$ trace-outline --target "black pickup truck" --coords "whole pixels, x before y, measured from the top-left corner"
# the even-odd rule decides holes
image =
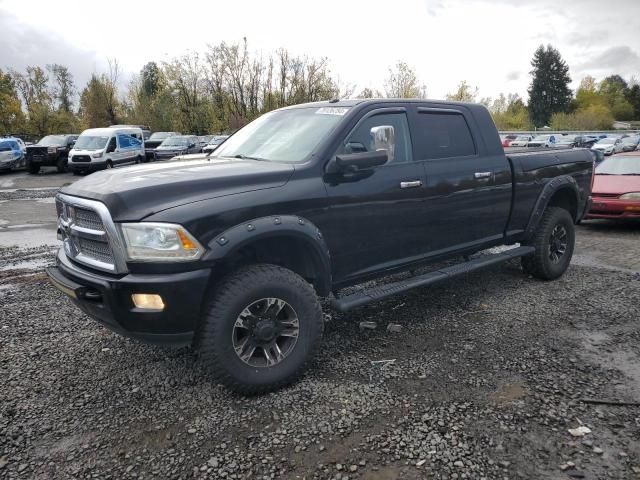
[[[65,171],[67,167],[69,152],[73,147],[79,135],[75,134],[62,134],[60,135],[50,135],[43,137],[36,145],[27,145],[26,160],[27,171],[32,174],[38,173],[42,167],[51,166],[55,167],[60,174]]]
[[[48,268],[49,279],[86,313],[114,331],[149,342],[197,346],[205,364],[220,382],[238,391],[251,394],[277,389],[298,379],[321,344],[323,317],[318,297],[330,297],[334,309],[345,311],[413,288],[428,285],[510,259],[520,258],[525,272],[547,281],[561,276],[570,264],[574,246],[574,226],[588,209],[593,175],[593,157],[587,149],[553,150],[506,155],[491,117],[483,106],[465,103],[400,100],[352,100],[299,105],[267,113],[237,132],[212,154],[98,173],[63,188],[57,197],[59,235],[63,242],[55,267]],[[342,295],[344,288],[441,260],[461,259],[444,268]],[[514,245],[500,253],[470,255],[498,245]]]

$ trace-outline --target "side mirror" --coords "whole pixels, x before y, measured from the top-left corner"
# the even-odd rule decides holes
[[[389,162],[393,161],[395,150],[395,131],[393,126],[387,125],[372,127],[370,131],[371,142],[372,150],[377,151],[386,151],[387,153]]]
[[[116,146],[111,144],[107,147],[106,153],[111,153],[115,151],[116,150]]]
[[[389,157],[387,151],[383,150],[376,151],[339,155],[337,155],[335,161],[335,166],[338,171],[347,172],[352,171],[365,170],[377,166],[384,165],[389,161]]]
[[[190,143],[188,146],[188,148],[193,148],[197,145],[194,143]]]

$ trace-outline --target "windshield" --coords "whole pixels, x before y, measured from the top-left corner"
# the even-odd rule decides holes
[[[640,155],[635,156],[617,156],[613,158],[606,159],[596,167],[596,175],[640,175]]]
[[[514,140],[517,141],[528,141],[529,139],[529,137],[527,136],[519,136]]]
[[[614,144],[616,140],[615,138],[603,138],[596,143],[601,144]]]
[[[173,135],[171,132],[157,132],[150,135],[149,140],[163,140]]]
[[[50,135],[42,138],[37,144],[37,145],[44,146],[64,146],[65,144],[65,137],[61,136],[54,135]]]
[[[538,141],[545,141],[550,137],[546,136],[537,136],[533,138],[533,140]]]
[[[17,142],[13,141],[2,141],[4,142],[0,142],[0,151],[8,151],[13,149],[17,150],[19,148]]]
[[[73,149],[80,150],[100,150],[104,148],[109,140],[109,136],[101,136],[81,135],[76,142]]]
[[[174,136],[166,139],[162,142],[161,146],[184,146],[188,145],[189,141],[190,140],[186,137],[182,137]]]
[[[263,115],[246,126],[224,142],[213,154],[217,157],[248,157],[271,161],[279,161],[293,163],[306,161],[316,147],[336,126],[349,109],[345,107],[314,107],[312,108],[296,108],[271,112]]]

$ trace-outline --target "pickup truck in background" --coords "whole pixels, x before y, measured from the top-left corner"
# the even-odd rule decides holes
[[[265,114],[235,133],[213,153],[196,158],[102,172],[62,188],[56,200],[61,242],[56,266],[47,269],[51,281],[85,312],[114,331],[149,342],[194,346],[201,351],[201,360],[222,384],[249,395],[281,388],[299,378],[320,346],[324,322],[318,297],[330,297],[333,308],[342,312],[415,288],[432,284],[511,259],[520,258],[524,272],[548,281],[564,274],[574,250],[574,226],[588,210],[593,176],[593,156],[587,149],[545,150],[506,155],[489,112],[480,104],[390,99],[336,101],[297,105]],[[452,265],[344,294],[344,288],[446,259],[460,259]],[[500,253],[470,255],[498,245],[514,246]]]
[[[145,155],[145,160],[149,161],[154,159],[155,149],[166,139],[173,136],[182,135],[178,132],[155,132],[150,135],[150,137],[144,141]]]
[[[36,145],[30,145],[26,147],[26,166],[29,173],[34,174],[38,173],[42,167],[46,167],[50,166],[55,167],[59,173],[65,172],[67,166],[69,153],[79,136],[78,134],[64,134],[60,135],[50,135],[43,137]]]

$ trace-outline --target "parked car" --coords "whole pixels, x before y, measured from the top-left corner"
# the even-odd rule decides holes
[[[575,141],[574,145],[575,147],[584,148],[591,148],[598,140],[596,137],[592,136],[587,136],[581,135],[575,137]]]
[[[198,139],[199,144],[202,149],[206,146],[213,137],[213,135],[203,135],[197,137]]]
[[[61,135],[48,135],[39,140],[37,144],[27,146],[26,159],[26,165],[27,169],[30,174],[36,174],[40,171],[41,167],[55,167],[60,174],[67,169],[69,152],[73,147],[78,137],[78,134],[63,134]]]
[[[622,140],[622,151],[624,152],[628,152],[635,151],[640,143],[640,136],[636,135],[637,136],[629,136],[623,139]]]
[[[517,138],[517,135],[509,134],[508,135],[504,135],[501,137],[502,141],[501,142],[503,147],[509,147],[511,142]]]
[[[25,166],[25,156],[19,143],[16,138],[10,137],[0,138],[0,171],[7,171],[19,169]]]
[[[593,199],[591,207],[586,218],[600,218],[617,219],[640,218],[640,152],[631,152],[608,158],[599,165],[596,169],[592,193]]]
[[[145,148],[145,156],[146,160],[150,160],[154,159],[155,149],[167,138],[174,136],[181,135],[179,132],[154,132],[149,138],[145,140],[144,144]]]
[[[534,138],[530,135],[520,135],[510,142],[510,147],[527,147],[529,142]]]
[[[210,153],[216,150],[229,136],[227,135],[216,135],[218,136],[213,136],[213,137],[209,142],[203,149],[203,153]]]
[[[557,135],[537,135],[528,143],[528,147],[532,148],[549,147],[555,147],[556,145]]]
[[[154,156],[155,160],[160,160],[169,159],[179,155],[198,153],[202,151],[197,137],[192,135],[180,135],[166,138],[154,151]]]
[[[576,145],[576,139],[577,137],[573,135],[558,135],[560,136],[556,137],[556,142],[555,146],[561,148],[574,148]]]
[[[127,164],[140,163],[145,157],[143,138],[143,133],[139,127],[110,127],[89,129],[82,132],[69,154],[69,160],[68,167],[74,174],[87,173],[98,170],[107,169]]]
[[[593,156],[585,149],[505,154],[489,112],[481,105],[416,100],[372,99],[302,104],[266,113],[234,134],[212,156],[202,154],[200,159],[101,172],[64,187],[55,198],[63,247],[59,250],[56,266],[47,269],[50,280],[88,315],[117,332],[147,341],[198,346],[204,364],[220,382],[240,392],[254,394],[278,389],[298,379],[318,349],[324,325],[319,298],[335,294],[330,304],[339,311],[346,311],[419,286],[426,286],[511,259],[521,258],[524,271],[545,281],[561,277],[571,261],[575,238],[574,225],[586,211],[591,191]],[[463,258],[492,246],[519,245],[500,253],[490,253],[388,283],[344,293],[344,288],[443,259]],[[91,218],[91,235],[80,228]]]
[[[607,156],[612,154],[619,153],[623,151],[622,140],[617,137],[606,137],[601,139],[593,145],[592,149],[600,150]]]

